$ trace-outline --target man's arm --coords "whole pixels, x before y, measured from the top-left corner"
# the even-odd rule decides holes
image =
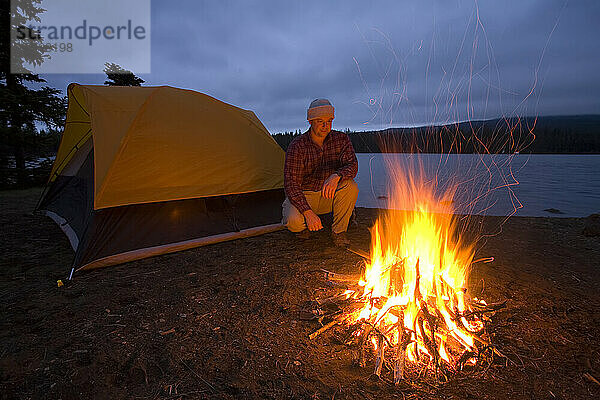
[[[292,205],[298,209],[302,214],[311,209],[302,191],[301,185],[303,172],[303,162],[302,155],[297,146],[292,144],[288,148],[285,159],[284,170],[284,187],[285,193]]]
[[[328,177],[324,183],[321,192],[323,197],[328,198],[333,198],[339,182],[344,179],[352,179],[357,175],[358,169],[358,162],[351,142],[349,138],[346,134],[341,134],[341,135],[336,144],[339,150],[339,158],[341,165],[335,172],[335,173]]]
[[[356,177],[358,170],[358,163],[356,155],[349,137],[346,135],[344,135],[346,143],[343,145],[340,156],[340,160],[342,165],[339,169],[334,172],[341,176],[341,179],[353,179]]]

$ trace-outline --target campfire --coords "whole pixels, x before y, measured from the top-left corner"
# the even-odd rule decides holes
[[[434,186],[419,178],[399,174],[393,177],[394,186],[389,197],[387,211],[382,212],[371,230],[372,241],[369,255],[358,252],[364,259],[364,272],[359,276],[340,275],[326,271],[327,280],[344,288],[340,294],[316,301],[321,314],[333,319],[311,335],[311,340],[335,325],[341,325],[340,340],[354,349],[356,364],[366,368],[368,359],[374,359],[374,375],[380,377],[387,370],[392,377],[397,385],[412,372],[419,375],[430,373],[439,381],[448,379],[450,374],[479,365],[495,353],[500,354],[491,344],[485,326],[491,314],[505,304],[487,304],[484,300],[471,297],[467,289],[468,272],[474,262],[488,262],[494,259],[473,260],[474,246],[462,242],[452,210],[452,190],[436,195]]]

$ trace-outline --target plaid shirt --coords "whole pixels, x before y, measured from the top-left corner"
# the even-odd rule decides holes
[[[311,140],[310,130],[292,140],[288,148],[286,154],[284,170],[284,187],[286,195],[291,203],[302,213],[311,209],[302,191],[320,191],[326,179],[336,172],[344,179],[353,179],[358,173],[358,162],[351,142],[348,136],[341,132],[332,130],[326,137],[321,148]]]

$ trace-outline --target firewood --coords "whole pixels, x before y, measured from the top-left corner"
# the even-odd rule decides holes
[[[482,262],[483,263],[489,263],[494,261],[496,259],[493,257],[483,257],[485,258],[480,258],[471,262],[471,265]]]
[[[320,270],[325,273],[325,279],[332,281],[339,282],[358,283],[361,277],[360,275],[348,275],[336,273],[323,269]]]
[[[420,372],[433,371],[436,381],[447,381],[449,373],[461,370],[473,359],[475,369],[481,368],[482,363],[491,362],[494,353],[505,358],[490,342],[482,324],[489,314],[506,307],[506,301],[492,304],[470,299],[466,294],[466,288],[455,288],[437,273],[432,290],[427,290],[427,297],[421,290],[421,266],[420,258],[417,258],[414,268],[414,286],[409,304],[398,304],[387,308],[388,295],[374,295],[373,288],[365,292],[365,285],[355,289],[359,276],[338,274],[322,269],[327,280],[347,286],[354,285],[344,293],[317,300],[319,306],[330,304],[334,313],[342,313],[310,336],[311,340],[341,322],[346,315],[349,320],[356,310],[372,311],[369,316],[346,327],[342,334],[338,336],[340,342],[352,348],[354,361],[361,367],[366,367],[367,351],[371,351],[370,343],[375,335],[376,343],[374,377],[380,378],[384,367],[393,373],[393,383],[398,386],[404,378],[408,354]],[[402,287],[406,266],[407,258],[396,257],[396,261],[384,267],[395,288]],[[405,309],[416,306],[417,312],[405,328]],[[385,322],[388,312],[397,318],[397,324],[391,325]],[[445,344],[444,348],[448,354],[443,357],[440,348],[442,340]],[[455,346],[464,348],[464,352],[458,356]],[[474,338],[475,343],[471,345],[464,335]],[[398,339],[397,344],[391,343],[397,331]],[[368,262],[367,254],[359,254]],[[399,295],[392,290],[388,296]],[[459,309],[459,303],[467,306]],[[386,350],[389,358],[386,363]]]
[[[380,378],[381,374],[382,367],[385,361],[385,348],[386,340],[385,342],[384,337],[382,334],[378,334],[377,337],[377,350],[378,350],[376,359],[375,364],[374,375]]]
[[[473,300],[470,304],[472,308],[476,308],[478,313],[479,312],[494,312],[506,307],[507,301],[507,300],[501,302],[489,304],[484,304],[474,301]]]
[[[417,260],[415,267],[416,274],[415,283],[414,295],[414,299],[418,300],[422,300],[422,299],[420,291],[420,270],[419,265],[420,261],[418,257]]]
[[[357,255],[361,257],[367,261],[367,262],[371,262],[371,259],[369,254],[363,251],[358,249],[354,249],[347,247],[346,250]]]
[[[321,306],[328,303],[336,303],[336,302],[345,300],[349,297],[347,296],[349,295],[342,293],[332,296],[320,299],[316,299],[316,302]]]
[[[164,336],[170,334],[175,333],[175,329],[173,328],[170,329],[165,331],[161,331],[159,332],[161,336]]]
[[[393,347],[393,345],[391,342],[383,332],[372,323],[371,323],[367,321],[365,323],[369,325],[373,331],[383,338],[387,344],[388,346]]]
[[[365,347],[372,330],[372,325],[364,323],[363,324],[363,336],[360,342],[359,346],[359,366],[364,368],[365,366],[366,368],[366,351]]]
[[[398,385],[403,378],[404,380],[404,371],[406,355],[406,347],[410,344],[411,340],[411,336],[410,332],[406,331],[401,323],[397,324],[397,328],[399,332],[399,342],[396,347],[396,351],[394,363],[394,384]]]
[[[473,352],[468,350],[466,350],[461,356],[457,362],[456,363],[456,369],[460,371],[461,370],[463,369],[465,363],[471,358],[475,357],[477,355]]]
[[[583,376],[588,380],[591,382],[596,383],[598,385],[600,385],[600,383],[595,377],[588,373],[584,373]]]
[[[424,325],[425,317],[419,318],[419,326],[424,343],[427,350],[430,354],[431,358],[431,362],[434,366],[434,370],[435,380],[438,381],[441,359],[438,348],[435,341],[435,325],[428,321],[431,329],[431,336],[427,335]],[[422,310],[419,314],[424,314]]]
[[[362,327],[362,322],[358,322],[353,324],[348,328],[348,329],[344,335],[342,340],[340,341],[344,344],[349,346],[356,342],[358,337],[354,334]]]
[[[327,324],[321,327],[321,328],[309,335],[309,339],[313,340],[315,338],[332,327],[338,324],[344,320],[347,316],[343,314],[340,314]]]

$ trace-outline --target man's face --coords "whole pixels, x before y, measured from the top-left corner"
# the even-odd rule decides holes
[[[331,130],[333,118],[329,117],[319,118],[310,120],[311,127],[314,135],[319,138],[325,138]]]

